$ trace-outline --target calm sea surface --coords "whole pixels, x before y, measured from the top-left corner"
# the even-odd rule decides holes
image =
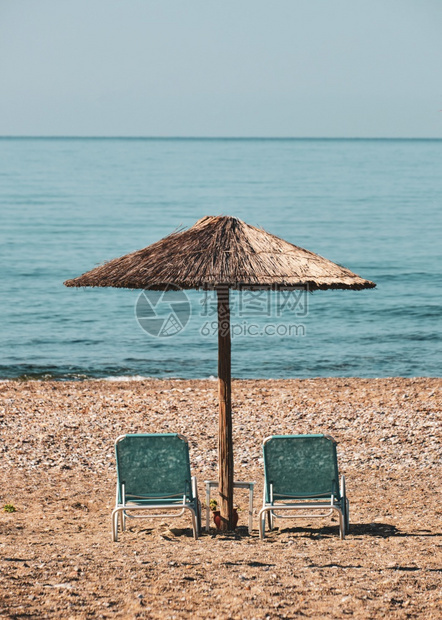
[[[182,226],[190,226],[203,215],[234,215],[345,266],[378,284],[376,289],[364,291],[320,291],[282,306],[275,294],[254,299],[234,295],[232,322],[237,332],[232,344],[232,375],[238,378],[343,376],[442,376],[442,140],[199,140],[111,139],[0,139],[0,254],[1,276],[0,378],[37,377],[73,378],[135,376],[200,378],[217,375],[217,345],[211,306],[200,292],[190,292],[191,315],[185,328],[169,336],[152,336],[141,328],[134,313],[140,291],[108,289],[67,289],[62,283],[102,262],[148,245]],[[166,298],[158,304],[158,317],[166,320],[170,307]]]

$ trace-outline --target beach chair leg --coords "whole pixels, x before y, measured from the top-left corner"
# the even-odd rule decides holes
[[[112,521],[112,541],[117,543],[118,539],[118,522],[119,516],[118,511],[119,510],[115,509],[113,510],[111,519]]]
[[[198,496],[198,491],[197,480],[195,476],[193,476],[191,481],[192,487],[192,492],[194,500],[194,510],[196,521],[196,527],[197,539],[201,531],[201,503]]]
[[[205,526],[206,532],[209,532],[210,526],[210,487],[208,484],[206,487],[206,524]]]
[[[349,504],[349,500],[347,499],[345,499],[345,530],[347,534],[349,532],[350,524]]]
[[[344,520],[344,530],[346,534],[349,530],[349,526],[350,522],[349,519],[349,502],[346,496],[346,488],[345,477],[343,474],[341,477],[340,483],[341,503]]]
[[[261,510],[258,516],[259,524],[259,531],[260,539],[264,541],[265,533],[265,522],[266,516],[264,508],[263,510]]]
[[[339,530],[340,538],[341,540],[345,539],[345,517],[342,510],[338,510],[339,520]]]
[[[121,530],[124,531],[126,530],[126,516],[124,511],[120,511],[119,513],[119,517],[120,521]]]
[[[201,512],[202,508],[201,503],[198,499],[196,503],[197,515],[197,522],[198,534],[202,533],[201,532],[202,527],[201,520]]]
[[[198,525],[198,518],[197,514],[198,508],[194,509],[189,507],[189,509],[191,513],[192,524],[194,539],[198,541],[198,532],[199,534]]]
[[[249,488],[249,515],[248,528],[248,532],[250,535],[253,529],[253,486]]]

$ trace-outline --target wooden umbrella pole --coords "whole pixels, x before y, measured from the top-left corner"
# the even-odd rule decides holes
[[[219,483],[221,530],[232,530],[233,506],[233,483],[234,479],[233,466],[233,451],[231,405],[231,345],[230,324],[229,287],[217,287],[218,326],[218,368],[219,390]]]

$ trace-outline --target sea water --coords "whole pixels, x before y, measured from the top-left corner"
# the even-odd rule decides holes
[[[144,247],[181,227],[189,227],[204,215],[233,215],[336,262],[377,283],[377,288],[363,291],[320,291],[284,301],[277,292],[251,297],[244,292],[232,293],[232,375],[243,378],[272,378],[334,376],[441,376],[442,363],[441,313],[442,301],[442,140],[167,139],[25,139],[0,138],[1,287],[0,378],[36,377],[71,378],[135,376],[197,378],[217,375],[217,341],[212,300],[199,291],[186,292],[190,312],[161,333],[153,333],[135,317],[141,291],[113,289],[69,289],[62,283],[106,261]],[[165,297],[153,308],[166,323],[170,305]]]

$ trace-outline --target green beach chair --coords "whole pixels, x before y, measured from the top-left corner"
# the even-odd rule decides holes
[[[200,529],[200,504],[198,498],[196,478],[191,476],[188,443],[186,438],[178,434],[126,434],[118,438],[115,442],[117,474],[116,505],[112,513],[112,541],[118,541],[118,523],[120,519],[121,529],[125,530],[126,518],[156,518],[181,517],[187,509],[191,514],[194,538],[197,539]],[[147,514],[130,514],[130,511],[144,512]]]
[[[264,539],[266,514],[272,530],[274,518],[296,518],[327,517],[336,512],[339,518],[340,539],[344,539],[349,527],[349,503],[346,497],[344,476],[339,480],[336,445],[335,439],[326,435],[282,435],[268,437],[263,443],[265,477],[263,506],[259,513],[259,524],[260,538]],[[299,514],[286,514],[290,511],[295,511]],[[282,510],[285,514],[276,514]]]

